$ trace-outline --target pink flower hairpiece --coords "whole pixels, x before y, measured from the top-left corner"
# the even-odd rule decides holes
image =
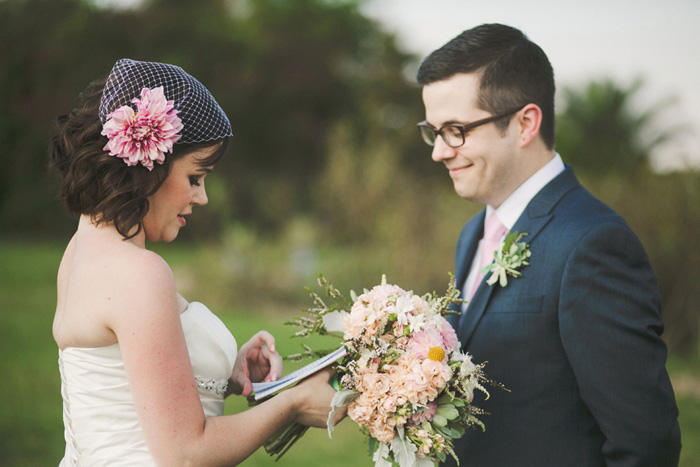
[[[166,100],[162,86],[152,89],[144,87],[141,92],[141,98],[135,98],[131,101],[136,107],[136,112],[129,104],[120,107],[108,115],[101,134],[107,136],[109,140],[103,149],[111,155],[121,158],[129,167],[140,163],[149,170],[153,169],[155,161],[161,164],[165,161],[165,152],[172,152],[174,143],[180,138],[180,132],[183,127],[181,119],[177,117],[178,111],[174,108],[173,101]]]

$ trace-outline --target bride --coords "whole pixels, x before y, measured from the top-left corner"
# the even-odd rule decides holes
[[[83,93],[81,106],[58,120],[58,131],[49,148],[51,163],[61,176],[61,195],[68,211],[79,218],[77,230],[66,249],[57,273],[57,306],[52,330],[59,350],[66,446],[61,466],[168,465],[231,465],[243,461],[281,427],[294,421],[324,428],[334,390],[328,383],[330,372],[321,372],[264,403],[240,413],[223,417],[224,398],[230,394],[250,395],[253,381],[272,381],[281,375],[283,365],[272,336],[263,330],[239,348],[225,325],[201,303],[186,301],[176,290],[171,270],[163,259],[146,248],[146,242],[174,241],[193,209],[208,203],[203,180],[226,150],[232,128],[225,114],[202,84],[177,66],[124,59],[116,63],[106,81],[94,83]]]

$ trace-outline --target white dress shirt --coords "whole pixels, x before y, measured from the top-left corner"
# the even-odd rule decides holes
[[[545,165],[528,179],[519,187],[496,209],[488,205],[486,207],[485,218],[488,218],[493,211],[509,232],[520,217],[531,200],[536,196],[539,191],[558,175],[565,170],[564,164],[559,154],[557,152],[554,157]],[[483,240],[482,238],[479,243],[472,262],[469,273],[462,289],[462,297],[469,297],[469,293],[473,288],[478,275],[479,263]],[[463,313],[468,304],[463,304]]]

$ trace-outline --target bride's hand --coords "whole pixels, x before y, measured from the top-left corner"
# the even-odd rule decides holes
[[[295,394],[296,400],[295,404],[297,413],[296,421],[304,425],[321,428],[326,428],[331,402],[337,391],[329,384],[334,372],[331,368],[325,368],[301,381],[298,385],[292,388],[290,392]],[[334,425],[341,421],[347,414],[348,405],[346,403],[336,414],[333,423]]]
[[[276,352],[274,336],[265,331],[260,331],[239,349],[230,380],[232,393],[249,396],[252,391],[252,382],[271,381],[277,380],[282,373],[283,366],[281,356]]]

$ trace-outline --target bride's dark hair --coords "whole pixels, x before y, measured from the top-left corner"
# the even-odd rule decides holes
[[[48,150],[49,165],[59,173],[61,178],[60,195],[68,212],[74,216],[90,215],[95,223],[113,223],[119,233],[126,239],[136,236],[142,230],[142,221],[149,209],[148,197],[154,194],[167,178],[174,161],[194,151],[219,145],[218,149],[210,156],[197,162],[202,166],[212,166],[222,157],[228,146],[228,137],[203,143],[174,145],[172,154],[166,154],[164,164],[155,164],[152,172],[142,166],[127,166],[122,159],[110,156],[104,149],[109,139],[101,134],[103,126],[98,114],[99,107],[106,80],[102,79],[90,84],[81,95],[81,104],[69,114],[60,116],[56,119],[56,131],[50,142]]]

